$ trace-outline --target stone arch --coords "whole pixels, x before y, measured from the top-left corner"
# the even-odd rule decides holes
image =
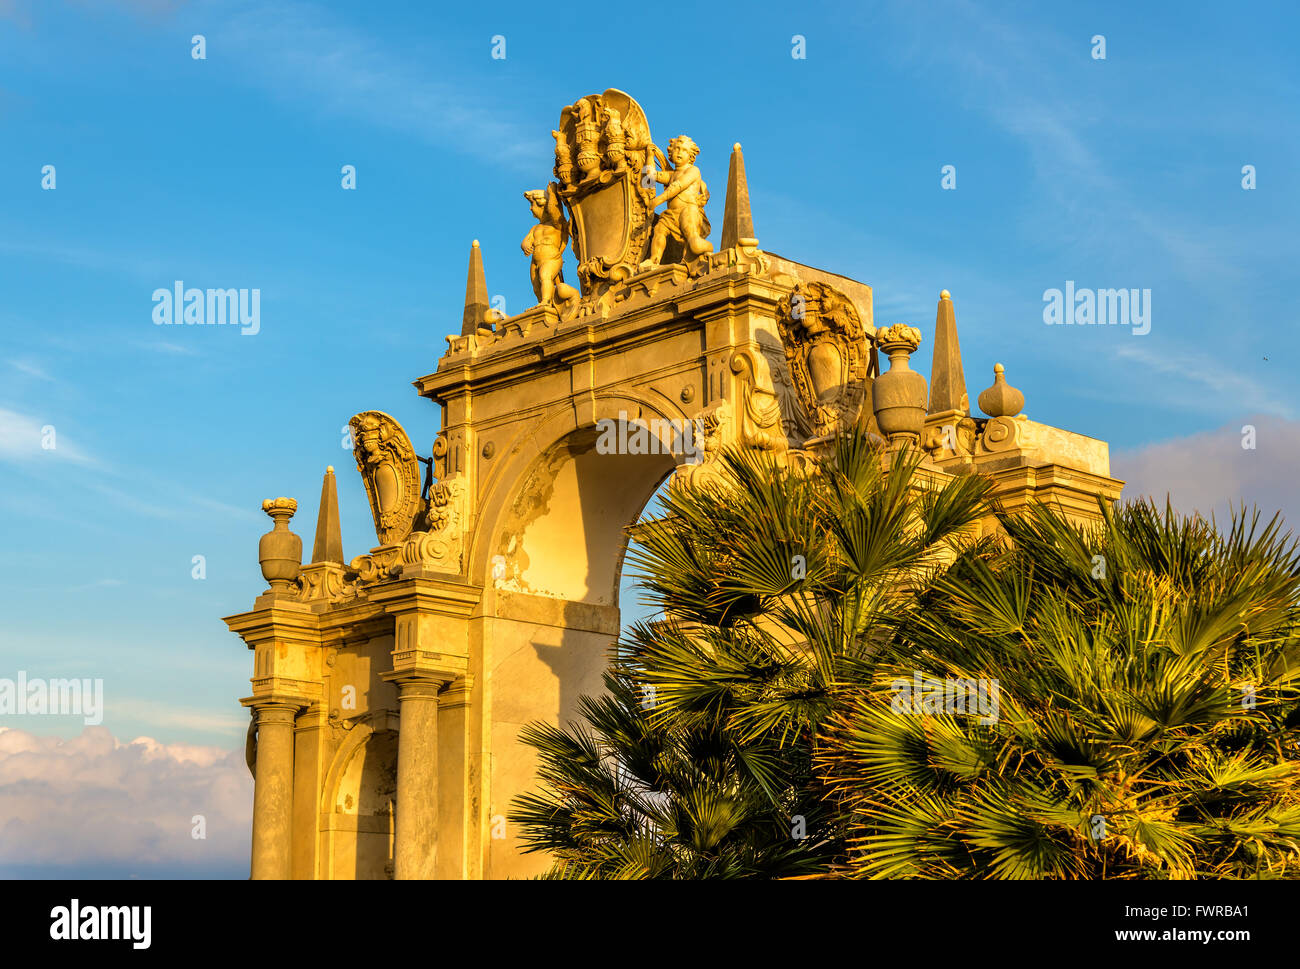
[[[329,878],[360,879],[393,878],[393,805],[396,793],[396,761],[399,721],[395,711],[379,710],[356,720],[332,758],[323,784],[320,803],[323,876]]]
[[[489,796],[487,829],[508,813],[510,798],[534,787],[536,762],[533,750],[518,740],[523,725],[540,720],[561,724],[577,718],[579,697],[603,692],[602,677],[621,626],[619,583],[628,532],[659,487],[683,461],[683,454],[601,454],[597,449],[599,421],[620,419],[686,423],[683,411],[643,392],[598,395],[586,421],[577,420],[572,405],[554,409],[520,436],[530,445],[515,450],[489,487],[473,553],[473,574],[483,575],[481,635],[476,651],[485,704],[492,710],[491,719],[483,724]],[[546,867],[545,857],[520,854],[516,833],[507,829],[507,837],[488,839],[485,872],[488,877],[527,874]],[[506,563],[506,574],[493,576],[493,558],[500,554]]]
[[[691,420],[682,408],[648,393],[626,392],[596,396],[589,420],[580,422],[571,403],[553,409],[539,420],[525,422],[509,450],[509,458],[486,480],[473,547],[470,554],[469,574],[486,586],[494,588],[493,561],[497,555],[508,555],[509,537],[506,533],[547,515],[563,514],[565,508],[576,508],[590,515],[596,502],[561,503],[573,494],[563,494],[547,508],[526,509],[530,491],[545,490],[564,470],[564,466],[584,454],[593,454],[600,420],[618,420],[621,413],[631,420],[684,424]],[[683,455],[627,455],[599,455],[601,462],[589,461],[580,474],[590,488],[597,485],[593,478],[600,464],[605,464],[609,474],[617,479],[619,470],[639,468],[642,488],[632,490],[633,520],[661,484],[683,460]],[[512,584],[514,572],[507,561],[506,585],[516,590],[617,606],[616,600],[593,600],[585,595],[567,595],[575,591],[569,583],[550,589],[528,582],[525,576]],[[595,536],[587,551],[612,544],[621,546],[621,530],[632,522],[623,522],[617,542],[612,535]],[[615,518],[626,518],[626,506],[620,504],[613,513]],[[613,567],[615,575],[621,567],[621,550]],[[572,555],[573,547],[566,545],[565,552]],[[560,452],[569,451],[567,462]],[[544,480],[550,469],[550,482]]]

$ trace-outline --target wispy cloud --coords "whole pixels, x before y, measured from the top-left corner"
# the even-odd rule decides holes
[[[123,586],[126,584],[125,580],[113,578],[101,578],[91,582],[71,587],[66,591],[82,591],[105,588],[115,588]]]
[[[97,463],[94,458],[59,434],[57,427],[48,420],[43,420],[0,407],[0,461],[31,463],[39,460],[72,462],[78,464],[93,465]]]
[[[171,730],[180,729],[242,737],[248,728],[249,716],[235,705],[233,712],[216,712],[199,710],[189,706],[179,706],[144,698],[119,697],[115,699],[109,696],[105,716],[112,717],[128,714],[132,720]]]
[[[197,356],[201,354],[194,348],[170,341],[160,339],[149,341],[132,341],[132,346],[147,351],[171,355],[186,356]]]
[[[1258,381],[1242,375],[1227,367],[1223,358],[1214,358],[1192,351],[1173,350],[1166,347],[1148,349],[1125,342],[1114,349],[1114,355],[1121,359],[1140,363],[1148,375],[1159,374],[1177,378],[1177,383],[1163,386],[1156,382],[1146,385],[1144,394],[1153,395],[1163,392],[1166,403],[1181,409],[1206,413],[1222,413],[1226,405],[1233,410],[1274,415],[1290,419],[1296,418],[1296,411],[1291,402],[1292,394],[1278,392]]]
[[[36,241],[15,241],[14,236],[23,230],[16,226],[6,229],[7,239],[0,239],[0,252],[37,257],[98,272],[132,276],[136,278],[154,281],[164,275],[164,264],[158,260],[105,249],[97,249]]]
[[[42,368],[35,364],[25,360],[9,360],[10,366],[22,373],[44,381],[53,381],[53,378],[46,373]]]
[[[546,138],[508,119],[509,106],[493,103],[471,85],[450,80],[457,72],[416,62],[368,37],[354,26],[335,23],[327,11],[310,3],[276,2],[224,13],[228,19],[220,29],[222,46],[241,61],[248,75],[276,96],[319,110],[379,125],[522,171],[535,169],[536,158],[546,156]]]
[[[1118,251],[1145,252],[1153,245],[1168,254],[1172,268],[1187,280],[1199,282],[1211,266],[1220,279],[1237,280],[1244,275],[1216,241],[1216,234],[1185,212],[1153,211],[1148,202],[1126,187],[1123,170],[1113,167],[1088,143],[1098,133],[1095,99],[1078,97],[1076,67],[1091,58],[1087,37],[1066,37],[1048,30],[1001,21],[983,5],[962,1],[944,5],[944,16],[914,21],[929,31],[935,22],[947,23],[954,39],[949,43],[918,44],[911,53],[919,59],[942,58],[946,69],[958,68],[963,75],[980,79],[964,89],[966,100],[1023,143],[1037,186],[1056,211],[1037,203],[1029,209],[1030,229],[1046,233],[1052,242],[1111,256]],[[1105,62],[1096,62],[1097,70],[1106,70]]]

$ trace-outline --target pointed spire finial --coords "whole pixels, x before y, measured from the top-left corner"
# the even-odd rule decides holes
[[[731,154],[727,186],[721,242],[723,250],[740,246],[757,246],[755,239],[743,156],[740,143],[735,143]]]
[[[479,241],[474,239],[471,249],[467,279],[466,293],[461,336],[476,335],[480,328],[493,329],[487,318],[490,307]]]
[[[333,466],[328,466],[323,481],[311,563],[330,562],[340,565],[344,564],[336,483]]]
[[[955,320],[955,315],[950,293],[946,289],[941,291],[937,309],[934,346],[932,359],[928,413],[932,415],[953,411],[969,417],[970,409]]]

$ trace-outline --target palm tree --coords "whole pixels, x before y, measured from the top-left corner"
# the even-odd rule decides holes
[[[848,875],[875,877],[972,878],[1203,878],[1296,877],[1300,872],[1300,635],[1300,554],[1276,517],[1261,528],[1258,514],[1235,513],[1225,535],[1211,523],[1138,501],[1114,510],[1100,502],[1102,522],[1088,529],[1041,505],[1020,516],[998,515],[1008,540],[1001,550],[969,550],[911,606],[871,677],[829,720],[817,761],[849,827]],[[997,711],[988,704],[971,715],[956,708],[958,683],[996,682]],[[950,685],[941,700],[931,691],[937,682]]]
[[[628,554],[648,602],[661,617],[627,629],[606,678],[607,694],[581,700],[581,721],[562,728],[534,724],[523,737],[539,750],[541,791],[516,799],[513,816],[528,848],[555,854],[554,876],[650,878],[785,877],[826,872],[844,850],[843,829],[813,764],[820,726],[835,708],[839,683],[863,683],[878,649],[891,638],[894,621],[960,551],[973,543],[976,523],[988,514],[988,480],[967,475],[940,487],[918,470],[919,456],[884,452],[865,431],[841,437],[806,473],[785,469],[759,451],[734,452],[721,457],[722,480],[716,487],[671,488],[659,515],[638,525],[638,543]]]

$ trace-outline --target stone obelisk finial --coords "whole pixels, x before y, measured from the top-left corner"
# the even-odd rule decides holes
[[[930,378],[929,415],[953,412],[968,417],[970,410],[955,321],[954,307],[949,293],[946,289],[941,292],[937,310],[934,345]]]
[[[723,250],[740,246],[756,246],[748,190],[741,145],[736,142],[731,153],[727,186],[721,242]]]
[[[340,565],[344,564],[335,474],[333,466],[328,466],[324,475],[311,563],[332,562]]]
[[[477,335],[480,329],[492,329],[491,323],[487,321],[487,315],[490,308],[480,247],[477,239],[472,244],[469,262],[461,336]]]

